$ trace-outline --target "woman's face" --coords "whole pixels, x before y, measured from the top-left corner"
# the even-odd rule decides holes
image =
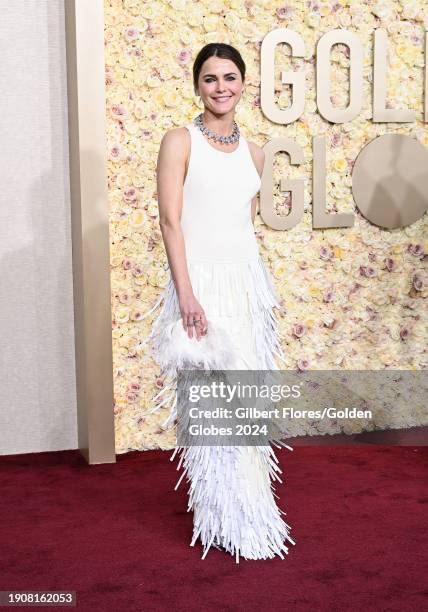
[[[217,114],[224,114],[233,110],[240,99],[244,85],[242,81],[241,74],[237,66],[230,60],[212,56],[203,63],[199,76],[198,83],[198,94],[200,95],[205,107]]]

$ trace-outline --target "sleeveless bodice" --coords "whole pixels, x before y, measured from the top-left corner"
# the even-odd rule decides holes
[[[196,126],[191,123],[185,126],[190,131],[191,147],[188,169],[183,188],[183,203],[181,219],[181,225],[184,236],[187,261],[224,262],[235,263],[258,259],[259,251],[251,216],[251,200],[259,192],[261,180],[252,158],[247,140],[241,134],[238,148],[231,152],[223,152],[214,148]]]

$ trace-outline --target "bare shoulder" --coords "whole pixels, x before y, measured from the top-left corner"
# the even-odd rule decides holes
[[[253,142],[247,141],[249,146],[252,157],[255,165],[258,170],[260,175],[262,174],[265,160],[265,154],[262,148]]]
[[[183,127],[176,127],[178,128],[173,128],[165,132],[160,143],[169,147],[176,146],[181,144],[185,146],[189,139],[189,132],[187,128]]]
[[[173,128],[165,132],[162,137],[160,145],[160,154],[171,156],[177,159],[177,157],[187,158],[190,148],[190,134],[186,127],[176,127],[178,128]]]

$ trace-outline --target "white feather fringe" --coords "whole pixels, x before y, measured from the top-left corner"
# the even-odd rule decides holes
[[[277,320],[273,308],[279,306],[272,284],[262,259],[258,258],[247,262],[188,262],[188,269],[194,293],[207,314],[208,332],[200,341],[189,339],[183,328],[176,291],[171,275],[162,294],[155,304],[144,316],[151,314],[163,303],[161,310],[145,343],[149,343],[151,355],[160,366],[166,384],[153,399],[155,405],[150,413],[167,406],[169,415],[162,425],[164,429],[174,426],[177,416],[177,372],[183,369],[202,369],[225,370],[242,369],[239,365],[239,347],[235,346],[227,329],[219,323],[216,317],[235,317],[250,316],[259,370],[277,370],[276,358],[284,360]],[[273,481],[280,481],[278,461],[271,446],[192,446],[175,448],[171,461],[178,451],[181,455],[177,470],[183,467],[183,472],[177,484],[176,490],[185,475],[190,483],[188,511],[194,510],[192,547],[200,536],[203,547],[203,559],[212,545],[222,547],[239,561],[239,556],[249,559],[264,559],[289,553],[286,541],[296,544],[289,535],[290,528],[281,517],[282,512],[276,505]],[[278,440],[273,442],[277,446],[291,447]]]

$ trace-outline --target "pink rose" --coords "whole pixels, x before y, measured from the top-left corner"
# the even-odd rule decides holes
[[[298,370],[302,371],[307,369],[308,368],[310,363],[309,360],[305,359],[301,359],[297,360],[297,366]]]
[[[392,258],[387,258],[385,261],[385,265],[386,269],[390,272],[394,271],[397,269],[397,265],[395,260]]]
[[[192,56],[191,50],[187,49],[182,49],[178,55],[177,61],[178,60],[179,65],[184,65],[188,64]]]
[[[301,324],[294,324],[292,330],[292,335],[296,337],[296,338],[300,338],[304,336],[306,333],[306,329],[305,325]]]

